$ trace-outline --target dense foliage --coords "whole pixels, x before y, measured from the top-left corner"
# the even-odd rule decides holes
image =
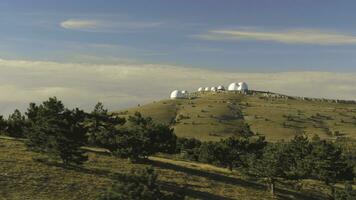
[[[25,130],[27,126],[27,123],[24,116],[22,114],[17,108],[7,119],[4,119],[3,116],[0,116],[0,134],[1,134],[12,137],[17,137],[21,138],[25,137]]]
[[[260,136],[234,136],[215,142],[210,141],[208,142],[201,142],[195,139],[179,138],[177,144],[177,150],[179,150],[182,156],[191,160],[212,164],[220,166],[227,167],[231,170],[234,168],[241,167],[246,165],[246,159],[251,155],[258,155],[262,153],[262,151],[266,144],[265,138]]]
[[[354,175],[351,168],[348,164],[340,149],[333,143],[328,141],[317,139],[310,141],[307,137],[301,136],[296,136],[291,142],[279,142],[267,145],[261,157],[250,157],[249,165],[247,170],[250,175],[263,178],[267,181],[271,192],[273,193],[274,182],[279,178],[295,180],[306,178],[311,178],[324,181],[326,185],[330,186],[332,196],[334,196],[335,189],[333,184],[340,180],[351,180]]]
[[[46,154],[50,157],[56,159],[61,159],[64,165],[75,164],[80,164],[87,160],[81,147],[85,142],[85,130],[81,125],[84,120],[86,115],[83,111],[78,109],[70,110],[64,107],[63,103],[54,97],[44,102],[40,105],[31,104],[27,112],[28,120],[27,145],[29,149]]]
[[[334,184],[338,181],[351,181],[355,176],[353,169],[356,168],[354,164],[355,160],[348,154],[343,153],[342,149],[333,142],[320,139],[316,137],[311,140],[307,137],[303,136],[296,136],[293,140],[286,142],[267,143],[263,137],[259,136],[234,136],[215,142],[201,142],[195,139],[179,138],[177,144],[178,149],[183,157],[191,160],[208,163],[229,168],[231,170],[237,167],[248,175],[265,180],[271,193],[274,193],[275,182],[279,179],[299,180],[309,178],[323,181],[326,185],[330,186],[332,196],[334,196],[335,190]]]
[[[159,152],[164,153],[174,153],[176,148],[176,137],[171,128],[166,125],[154,123],[152,119],[143,117],[140,113],[136,113],[132,116],[129,116],[128,120],[121,119],[114,116],[108,115],[103,112],[97,112],[94,110],[91,117],[86,125],[89,131],[88,132],[89,141],[94,144],[106,148],[111,151],[113,155],[123,158],[130,158],[131,161],[135,161],[146,158],[151,155]]]

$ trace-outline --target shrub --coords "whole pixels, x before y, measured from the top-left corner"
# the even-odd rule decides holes
[[[154,168],[147,168],[142,170],[134,170],[127,174],[117,175],[115,183],[112,186],[106,193],[102,195],[101,200],[172,200],[170,199],[179,200],[183,200],[184,196],[176,194],[167,194],[162,192],[157,182],[157,175],[153,169]]]

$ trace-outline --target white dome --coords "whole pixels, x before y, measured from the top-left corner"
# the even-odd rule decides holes
[[[209,90],[213,91],[217,91],[217,88],[215,87],[211,87],[211,89]]]
[[[209,87],[205,87],[204,91],[210,91],[210,88]]]
[[[202,89],[204,88],[200,87],[198,88],[198,92],[200,92],[204,90]]]
[[[181,91],[182,94],[187,95],[189,93],[185,90]]]
[[[248,86],[245,82],[242,82],[238,83],[231,83],[228,88],[229,91],[246,91],[248,90]]]
[[[241,91],[247,91],[248,89],[248,85],[244,82],[240,82],[239,85],[238,90]]]
[[[239,84],[238,86],[238,84],[234,82],[235,83],[231,83],[228,87],[228,90],[231,91],[238,91]]]
[[[182,93],[182,91],[174,90],[175,91],[171,92],[170,98],[173,99],[185,98],[185,94]]]
[[[224,86],[220,85],[217,87],[217,90],[225,90]]]

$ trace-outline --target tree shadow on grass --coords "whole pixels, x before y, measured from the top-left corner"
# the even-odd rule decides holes
[[[232,198],[224,197],[214,194],[208,192],[200,191],[195,190],[187,187],[187,185],[178,185],[174,183],[168,182],[161,182],[161,188],[166,191],[168,192],[172,192],[187,196],[189,197],[196,198],[204,200],[233,200]]]
[[[84,166],[76,165],[70,165],[66,166],[59,162],[55,161],[50,161],[46,159],[42,158],[40,159],[36,158],[35,161],[46,165],[49,166],[60,168],[64,170],[71,170],[79,173],[83,173],[98,176],[112,179],[114,175],[114,173],[108,170],[93,168],[88,168]]]
[[[219,174],[186,167],[164,162],[150,160],[148,163],[155,167],[163,169],[169,169],[175,171],[182,172],[191,175],[207,178],[214,181],[221,182],[227,184],[236,185],[240,186],[254,189],[264,191],[266,190],[266,186],[262,184],[246,180],[244,180]],[[298,192],[280,188],[276,188],[276,191],[278,199],[287,199],[285,200],[293,199],[293,200],[297,199],[320,200],[320,198],[309,196],[311,195],[298,193]],[[194,189],[191,193],[194,194]],[[200,193],[197,190],[196,192]],[[188,191],[191,189],[187,189]],[[215,198],[218,199],[218,197]]]
[[[207,178],[214,181],[222,182],[227,184],[240,185],[240,186],[252,188],[257,189],[263,189],[266,187],[262,185],[261,184],[236,178],[222,175],[220,174],[200,170],[181,166],[163,162],[150,160],[149,163],[150,164],[155,167],[163,169],[170,169],[170,170],[182,172],[188,174]]]

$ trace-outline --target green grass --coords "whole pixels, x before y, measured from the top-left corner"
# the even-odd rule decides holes
[[[265,186],[261,183],[246,178],[242,176],[237,172],[231,172],[225,169],[205,164],[189,162],[157,157],[151,157],[149,162],[145,164],[134,164],[130,163],[126,160],[118,159],[107,154],[105,151],[87,147],[89,159],[82,167],[66,169],[62,167],[59,163],[44,161],[43,156],[26,150],[25,146],[22,141],[0,138],[0,200],[21,200],[25,199],[38,200],[86,200],[97,199],[113,182],[113,174],[129,172],[133,168],[140,168],[151,165],[155,167],[159,175],[159,183],[164,191],[171,192],[184,192],[188,197],[188,199],[225,200],[241,199],[250,200],[289,199],[311,199],[304,195],[313,187],[317,186],[316,192],[320,192],[322,187],[314,181],[303,191],[297,192],[290,188],[291,184],[279,184],[279,188],[277,191],[277,197],[273,198],[265,191]]]
[[[356,104],[348,104],[308,101],[288,99],[264,99],[261,95],[251,96],[243,95],[232,92],[213,93],[208,92],[206,93],[198,94],[197,98],[190,99],[170,100],[165,100],[129,109],[121,114],[123,117],[136,111],[142,112],[146,116],[151,116],[154,120],[171,125],[175,129],[175,133],[179,136],[190,137],[194,137],[204,141],[209,140],[218,140],[223,137],[227,137],[239,131],[243,123],[248,123],[253,131],[266,136],[269,141],[284,140],[288,140],[292,138],[297,134],[305,133],[311,136],[316,134],[323,138],[328,138],[333,139],[337,136],[344,136],[356,139]],[[175,123],[172,123],[175,118]]]

